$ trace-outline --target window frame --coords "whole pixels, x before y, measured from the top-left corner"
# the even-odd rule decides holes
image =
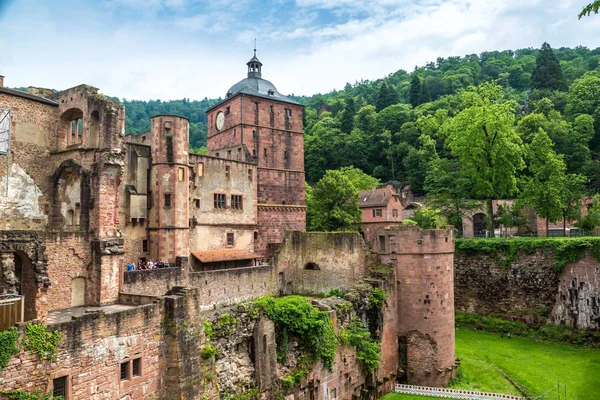
[[[172,206],[172,202],[171,193],[164,193],[164,208],[171,208]]]
[[[243,195],[233,195],[233,193],[230,197],[230,206],[232,210],[237,210],[242,211],[243,209]]]
[[[226,204],[226,194],[222,193],[213,193],[213,209],[220,210],[226,209],[227,205]]]
[[[233,232],[227,232],[226,235],[226,246],[229,247],[234,247],[235,243],[235,236]]]

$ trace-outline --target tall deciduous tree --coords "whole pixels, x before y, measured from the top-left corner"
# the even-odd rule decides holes
[[[311,202],[313,209],[311,212],[311,229],[317,231],[334,231],[355,230],[361,218],[358,200],[358,191],[347,177],[340,170],[329,170],[318,183],[312,192]]]
[[[492,199],[506,197],[514,194],[517,189],[516,173],[524,167],[522,156],[522,142],[515,130],[515,115],[516,103],[512,101],[504,101],[502,88],[494,83],[485,83],[461,93],[462,109],[455,116],[444,123],[441,128],[447,139],[446,144],[450,149],[453,155],[459,161],[462,171],[473,180],[472,196],[477,199],[486,200],[489,219],[488,229],[493,233],[492,220],[493,212]]]
[[[598,14],[598,13],[600,9],[600,0],[597,0],[592,3],[588,4],[580,13],[578,17],[580,19],[584,16],[588,16],[593,13]]]
[[[543,43],[536,61],[536,67],[531,76],[531,89],[548,90],[566,90],[565,79],[558,60],[549,44],[545,42]]]
[[[525,178],[523,184],[522,197],[525,203],[539,216],[546,220],[546,235],[548,236],[548,230],[549,222],[555,222],[561,219],[563,207],[562,196],[566,180],[565,173],[566,167],[562,157],[553,150],[553,144],[551,140],[543,129],[539,129],[528,146],[525,152],[530,176]]]

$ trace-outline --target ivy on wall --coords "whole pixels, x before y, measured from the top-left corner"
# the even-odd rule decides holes
[[[515,260],[519,253],[529,254],[533,254],[538,250],[552,250],[554,257],[554,266],[556,270],[560,272],[568,262],[575,262],[584,257],[587,251],[595,258],[600,261],[600,237],[583,237],[579,238],[523,238],[501,239],[455,239],[455,253],[472,254],[482,253],[487,254],[494,258],[500,258],[501,253],[504,257],[503,264],[507,267]]]
[[[61,333],[57,331],[53,331],[51,332],[47,330],[46,326],[38,324],[27,324],[25,331],[25,335],[23,340],[23,344],[26,349],[39,355],[42,360],[55,360],[57,347],[62,337]]]
[[[6,367],[12,356],[18,353],[19,347],[17,346],[18,332],[17,328],[13,327],[8,330],[9,331],[0,332],[0,369]]]

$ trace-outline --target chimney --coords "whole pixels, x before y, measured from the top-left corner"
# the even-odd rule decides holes
[[[0,75],[0,87],[3,87],[4,85],[4,76]]]

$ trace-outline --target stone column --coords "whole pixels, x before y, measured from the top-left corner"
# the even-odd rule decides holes
[[[14,252],[2,252],[0,255],[0,268],[1,272],[0,281],[0,293],[5,294],[18,294],[18,287],[19,283],[15,274]]]

